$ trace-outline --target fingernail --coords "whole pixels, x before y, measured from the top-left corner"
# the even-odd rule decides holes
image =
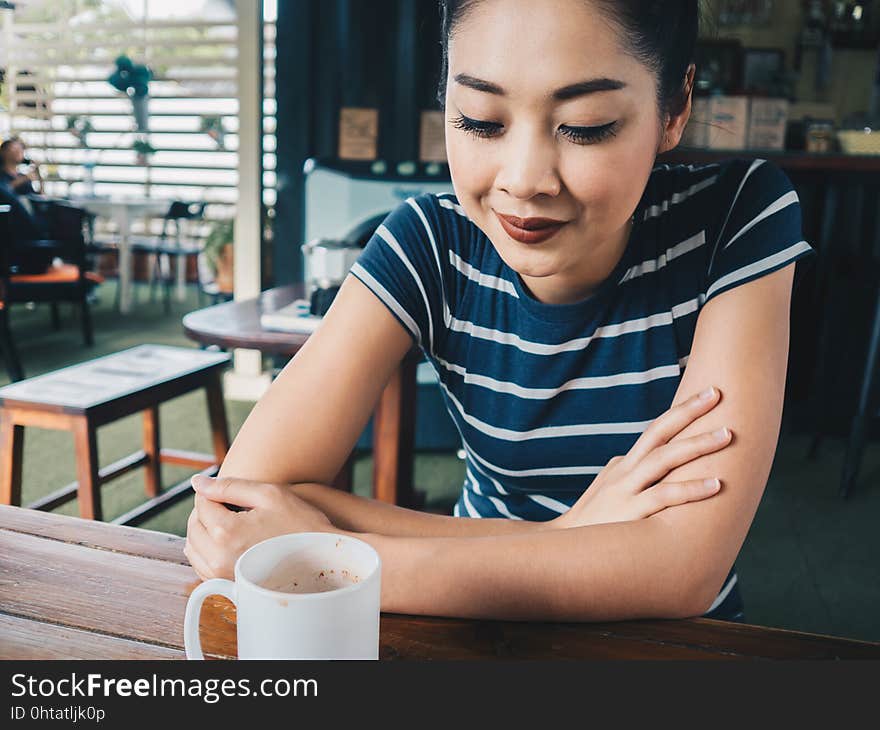
[[[716,440],[721,441],[726,441],[729,436],[729,431],[726,427],[713,431],[713,436]]]
[[[715,393],[715,387],[710,387],[700,393],[699,398],[700,401],[709,401],[714,397]]]
[[[195,474],[191,479],[191,483],[194,489],[198,489],[208,487],[213,483],[211,478],[205,475],[199,474]]]
[[[704,485],[707,489],[711,490],[716,491],[720,488],[720,481],[716,478],[713,478],[704,480]]]

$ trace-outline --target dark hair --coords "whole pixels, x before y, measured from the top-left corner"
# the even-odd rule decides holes
[[[20,144],[24,147],[24,143],[19,136],[11,136],[4,140],[0,145],[0,153],[4,152],[10,147],[14,144]]]
[[[679,114],[686,104],[685,77],[688,67],[693,62],[699,27],[699,0],[592,0],[609,21],[618,27],[630,54],[654,72],[657,78],[657,103],[662,116]],[[442,63],[437,96],[441,109],[445,104],[445,90],[448,73],[448,50],[450,37],[478,0],[440,0]]]

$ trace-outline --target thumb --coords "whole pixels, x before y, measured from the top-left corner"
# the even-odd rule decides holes
[[[213,478],[198,473],[190,480],[195,491],[200,495],[210,500],[247,508],[252,508],[260,505],[263,501],[267,485],[255,481],[251,481],[230,477]]]

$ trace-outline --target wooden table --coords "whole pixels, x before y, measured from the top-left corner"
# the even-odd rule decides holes
[[[383,391],[373,416],[373,495],[375,499],[415,509],[423,506],[423,495],[413,488],[416,381],[416,367],[422,355],[415,347],[406,357]],[[306,333],[294,333],[265,330],[260,323],[260,314],[274,311],[306,296],[303,283],[266,290],[256,299],[218,304],[184,315],[183,327],[187,336],[201,344],[232,348],[254,349],[264,353],[294,356],[310,336]],[[344,479],[337,486],[344,486]]]
[[[184,539],[171,535],[0,505],[0,659],[183,659],[183,620],[187,598],[199,581],[183,554]],[[780,659],[880,659],[880,644],[703,619],[579,624],[481,621],[382,614],[379,656],[383,659],[699,659],[773,658]],[[215,596],[205,602],[200,625],[204,653],[215,658],[235,657],[235,608],[224,599]]]
[[[113,521],[121,524],[137,524],[191,493],[189,478],[162,492],[161,464],[165,463],[186,466],[214,475],[226,456],[229,442],[220,375],[230,360],[227,355],[187,348],[145,344],[28,379],[0,388],[0,504],[21,505],[24,427],[28,426],[70,431],[73,437],[78,480],[26,506],[35,509],[50,510],[74,498],[78,499],[80,517],[102,520],[101,486],[137,468],[145,467],[145,492],[150,499]],[[159,406],[164,402],[201,388],[206,394],[214,453],[208,454],[161,448]],[[99,427],[136,413],[143,413],[143,448],[103,468],[99,468],[97,433]]]

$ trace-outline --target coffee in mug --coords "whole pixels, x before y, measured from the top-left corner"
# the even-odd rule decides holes
[[[255,545],[239,557],[234,570],[235,580],[212,579],[197,587],[188,600],[184,625],[184,637],[187,658],[203,659],[198,633],[201,605],[206,597],[213,594],[226,595],[236,606],[239,659],[378,659],[381,562],[378,553],[368,544],[356,538],[329,533],[300,533],[275,537]]]
[[[360,582],[360,576],[346,568],[337,569],[329,567],[319,562],[309,562],[293,556],[280,562],[260,585],[268,590],[286,593],[317,593],[335,590]]]

